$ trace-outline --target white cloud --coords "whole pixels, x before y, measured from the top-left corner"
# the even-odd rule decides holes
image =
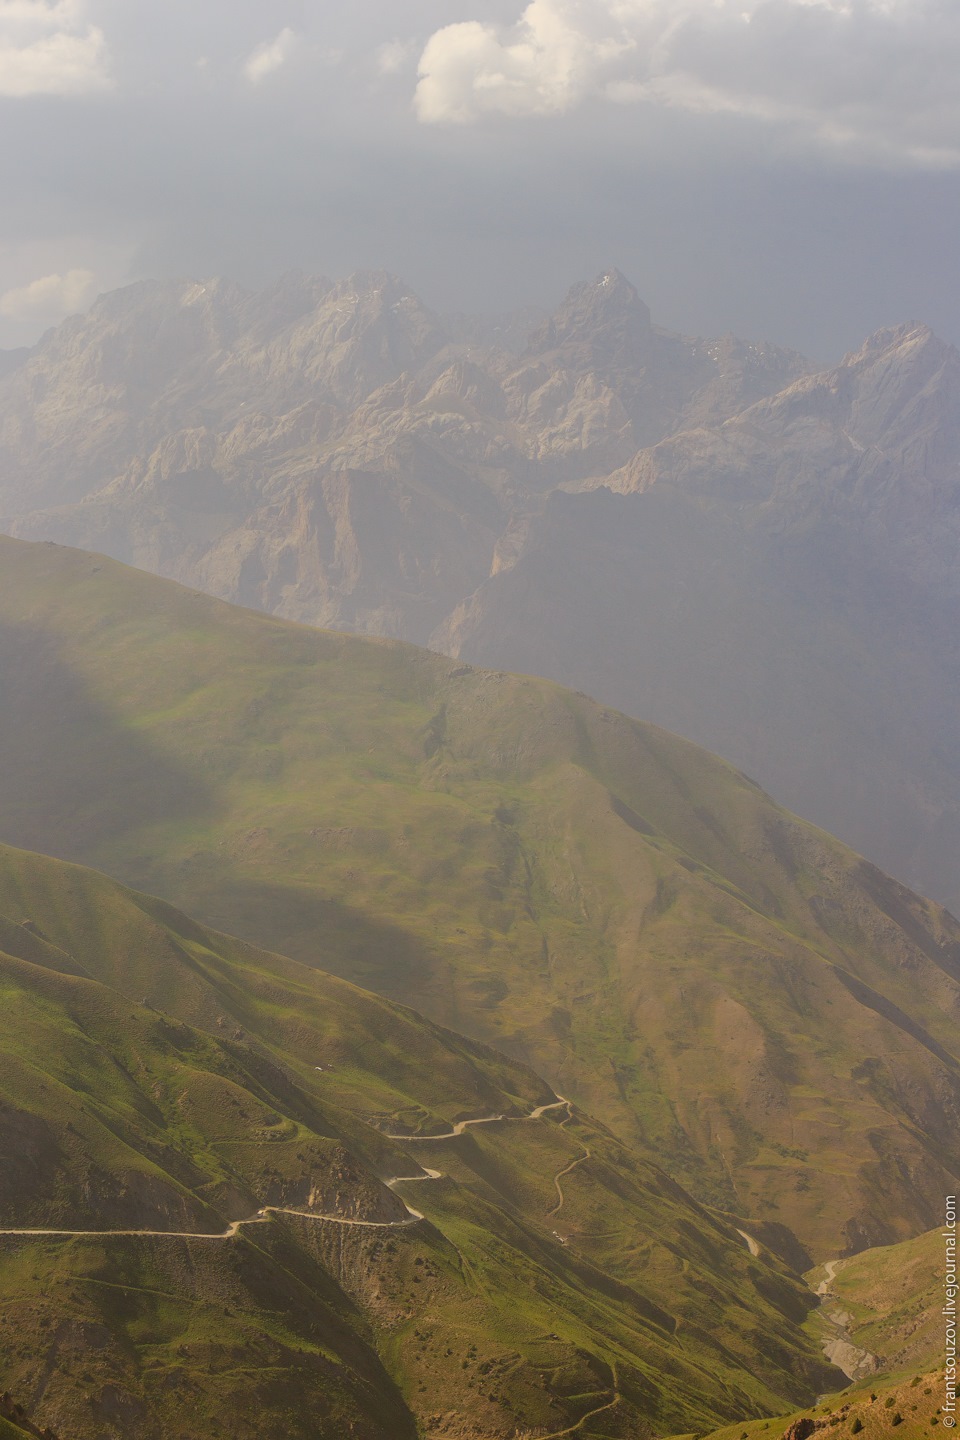
[[[489,116],[548,116],[569,111],[591,97],[703,113],[732,114],[790,127],[804,142],[929,165],[960,165],[960,5],[934,0],[533,0],[510,27],[473,20],[449,25],[432,34],[421,56],[414,106],[421,122],[463,124]]]
[[[39,0],[0,0],[0,95],[16,98],[38,95],[78,95],[104,89],[110,85],[107,48],[103,31],[87,21],[81,0],[62,0],[49,4]]]
[[[53,273],[37,279],[23,286],[10,289],[0,296],[0,315],[12,320],[57,321],[86,307],[95,295],[95,277],[91,271],[83,269],[72,269],[63,274]]]
[[[244,74],[252,84],[257,85],[281,68],[291,56],[296,43],[296,37],[292,29],[285,27],[274,39],[259,46],[249,57],[244,66]]]
[[[21,26],[27,29],[45,28],[53,30],[75,27],[83,22],[83,7],[79,0],[0,0],[0,24],[5,27]]]
[[[506,33],[494,25],[471,21],[456,23],[437,31],[429,40],[421,57],[415,103],[419,119],[428,122],[466,123],[488,112],[515,116],[558,114],[582,100],[607,66],[615,66],[635,47],[635,38],[616,20],[615,5],[584,4],[569,0],[532,0],[515,27]]]

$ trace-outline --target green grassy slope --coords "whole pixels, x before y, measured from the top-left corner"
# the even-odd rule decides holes
[[[149,1440],[172,1433],[190,1440],[338,1439],[554,1434],[601,1409],[627,1438],[775,1412],[837,1381],[804,1326],[812,1301],[803,1283],[773,1260],[753,1260],[730,1221],[709,1212],[579,1109],[528,1114],[555,1097],[531,1070],[322,972],[209,931],[168,906],[77,866],[0,846],[0,1372],[35,1420],[77,1440]],[[504,1117],[444,1140],[458,1118]],[[404,1202],[426,1218],[413,1224]],[[225,1235],[232,1220],[254,1221]]]
[[[942,1195],[959,1172],[960,1075],[950,1011],[960,1000],[960,927],[943,911],[906,891],[829,838],[785,813],[738,772],[693,746],[542,681],[469,669],[413,648],[306,629],[238,609],[85,553],[0,540],[0,672],[8,718],[0,737],[0,835],[11,842],[91,863],[235,933],[405,1001],[528,1062],[634,1145],[643,1145],[703,1200],[750,1219],[774,1247],[792,1230],[815,1259],[908,1237],[936,1224]],[[167,1005],[144,973],[131,997]]]
[[[843,1437],[858,1435],[861,1440],[924,1440],[928,1437],[950,1433],[950,1429],[943,1430],[941,1406],[944,1398],[944,1376],[941,1370],[891,1380],[860,1384],[812,1408],[768,1420],[738,1423],[698,1436],[684,1436],[681,1440],[778,1440],[792,1431],[791,1440],[797,1434],[796,1423],[805,1419],[817,1427],[799,1433],[819,1437]]]
[[[35,1427],[30,1427],[30,1422],[26,1422],[29,1428],[25,1428],[20,1422],[26,1419],[22,1409],[8,1392],[3,1392],[0,1396],[0,1440],[24,1440],[31,1435],[36,1440],[36,1435],[44,1433]],[[48,1432],[49,1436],[54,1432]]]
[[[943,1361],[945,1321],[941,1313],[944,1305],[945,1248],[942,1230],[935,1230],[900,1244],[869,1250],[839,1263],[828,1278],[822,1269],[807,1277],[815,1287],[827,1279],[828,1291],[822,1317],[833,1316],[854,1345],[877,1357],[878,1368],[884,1372],[915,1372],[932,1368]],[[817,1333],[821,1312],[811,1317],[812,1333]],[[830,1334],[829,1322],[824,1333]]]

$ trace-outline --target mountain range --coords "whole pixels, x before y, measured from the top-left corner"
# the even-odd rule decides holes
[[[0,540],[0,672],[7,722],[0,737],[0,840],[95,867],[172,902],[204,922],[402,1001],[529,1064],[712,1205],[774,1226],[796,1265],[931,1229],[960,1164],[956,1138],[960,1090],[953,1021],[960,999],[960,925],[851,852],[778,807],[746,776],[694,746],[545,681],[474,669],[399,643],[325,632],[243,610],[107,560],[52,545]]]
[[[911,886],[960,909],[960,756],[953,716],[960,688],[956,570],[960,357],[923,325],[880,332],[832,370],[770,345],[682,338],[657,328],[631,284],[613,270],[574,288],[553,316],[484,323],[436,316],[394,276],[364,272],[340,284],[296,274],[257,294],[227,283],[145,282],[102,297],[89,312],[54,329],[30,352],[11,352],[0,385],[0,524],[8,533],[89,547],[228,599],[308,623],[406,639],[482,665],[541,673],[694,739],[743,767],[786,804],[843,838]]]
[[[944,1199],[960,1182],[960,923],[902,880],[949,899],[960,837],[955,559],[960,471],[954,418],[959,356],[921,325],[880,333],[830,371],[770,346],[692,340],[659,330],[624,277],[608,271],[549,316],[435,317],[392,276],[292,277],[258,295],[224,283],[143,285],[112,294],[0,367],[0,574],[0,1285],[0,1432],[84,1440],[532,1437],[760,1436],[847,1425],[867,1435],[927,1433],[942,1338],[932,1321]],[[860,854],[777,803],[785,799],[859,843]],[[875,1387],[824,1401],[849,1378]]]
[[[0,1268],[4,1385],[35,1424],[82,1437],[395,1436],[666,1435],[779,1414],[845,1382],[818,1354],[824,1339],[802,1271],[840,1252],[869,1285],[877,1246],[900,1242],[893,1273],[926,1272],[929,1231],[958,1179],[960,928],[949,915],[775,804],[744,775],[689,743],[542,680],[482,671],[401,643],[315,629],[246,610],[78,549],[0,540],[0,838],[26,849],[0,848],[0,1152]],[[898,1355],[900,1312],[881,1312],[869,1341]]]

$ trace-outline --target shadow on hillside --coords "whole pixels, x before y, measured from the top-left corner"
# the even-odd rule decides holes
[[[166,897],[204,924],[267,950],[274,951],[416,1008],[427,1006],[432,991],[444,969],[442,959],[423,940],[390,923],[324,895],[319,888],[254,880],[219,869],[215,875],[198,861],[177,885],[162,884]],[[155,889],[163,882],[153,880]]]
[[[373,1241],[366,1236],[339,1237],[332,1247],[322,1233],[297,1228],[295,1221],[292,1234],[283,1227],[272,1228],[258,1239],[258,1247],[244,1246],[234,1266],[257,1315],[276,1315],[278,1311],[289,1319],[291,1329],[314,1340],[319,1332],[326,1354],[321,1358],[304,1351],[287,1351],[274,1373],[273,1384],[295,1414],[316,1405],[325,1392],[330,1400],[341,1386],[360,1415],[366,1417],[374,1433],[388,1434],[396,1440],[417,1440],[418,1427],[402,1393],[370,1341],[368,1319],[343,1282],[343,1272],[369,1272],[375,1264],[369,1252]],[[329,1250],[333,1249],[341,1276],[332,1273]],[[352,1424],[343,1434],[358,1432]]]
[[[0,624],[0,838],[7,843],[66,859],[92,863],[94,848],[103,841],[117,838],[131,827],[195,815],[210,807],[209,791],[201,775],[181,768],[103,708],[91,694],[86,681],[72,670],[54,639],[37,626]]]

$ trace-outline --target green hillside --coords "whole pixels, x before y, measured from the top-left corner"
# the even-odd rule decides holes
[[[699,1437],[685,1436],[675,1440],[778,1440],[782,1437],[844,1437],[856,1435],[862,1440],[926,1440],[929,1436],[943,1433],[941,1407],[944,1397],[944,1375],[941,1369],[890,1381],[865,1382],[812,1408],[773,1419],[733,1424]],[[794,1427],[804,1419],[816,1427],[799,1431]]]
[[[44,1434],[36,1427],[26,1428],[19,1422],[25,1418],[22,1412],[22,1407],[18,1407],[16,1402],[5,1391],[0,1397],[0,1440],[27,1440],[28,1435],[36,1438],[37,1434]],[[48,1432],[47,1440],[52,1436],[52,1432]]]
[[[823,1307],[811,1316],[811,1333],[828,1338],[836,1332],[877,1359],[877,1368],[883,1372],[914,1373],[943,1363],[944,1339],[944,1280],[945,1248],[942,1228],[897,1245],[874,1249],[831,1265],[828,1272],[819,1269],[807,1278],[815,1288],[824,1288]]]
[[[0,671],[7,721],[0,735],[0,836],[12,843],[92,864],[217,926],[391,996],[527,1062],[634,1148],[640,1146],[704,1201],[742,1217],[795,1266],[931,1229],[959,1171],[960,1074],[950,1010],[960,1001],[960,928],[947,913],[911,894],[840,845],[780,809],[742,774],[691,745],[543,681],[470,669],[412,647],[308,629],[245,611],[82,552],[3,539],[0,543]],[[123,984],[129,997],[165,1009],[174,1002],[147,965]]]
[[[86,869],[0,846],[0,1373],[11,1394],[28,1398],[29,1419],[75,1440],[249,1440],[495,1436],[560,1434],[597,1411],[626,1438],[778,1412],[838,1382],[805,1325],[813,1296],[779,1261],[751,1257],[732,1223],[713,1214],[521,1065],[317,970],[232,940]]]

